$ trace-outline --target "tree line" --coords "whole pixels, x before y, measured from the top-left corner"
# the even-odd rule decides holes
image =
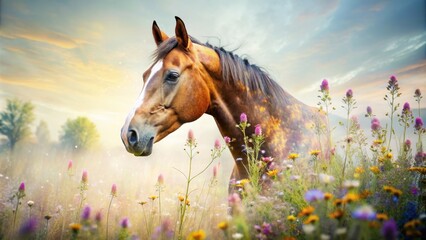
[[[6,108],[0,112],[0,135],[4,135],[6,137],[8,147],[13,151],[18,143],[32,136],[31,128],[30,127],[33,123],[35,121],[34,106],[30,101],[26,102],[16,98],[6,100]],[[99,140],[99,134],[94,123],[86,117],[81,116],[74,119],[68,119],[62,126],[60,131],[59,142],[61,146],[67,149],[87,150],[98,144]],[[50,144],[50,135],[47,123],[45,121],[41,121],[37,127],[34,134],[36,137],[39,144]]]

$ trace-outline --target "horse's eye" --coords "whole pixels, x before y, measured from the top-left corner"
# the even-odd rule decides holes
[[[165,81],[171,83],[176,83],[179,77],[179,73],[172,71],[170,72],[168,72],[165,78]]]

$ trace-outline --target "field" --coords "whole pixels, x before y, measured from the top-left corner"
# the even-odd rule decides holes
[[[156,164],[135,160],[128,160],[125,151],[64,151],[56,146],[39,143],[24,143],[17,146],[13,151],[3,150],[0,155],[0,239],[400,239],[420,239],[426,235],[426,169],[423,143],[425,132],[421,116],[421,93],[416,91],[411,104],[399,102],[399,84],[393,76],[387,84],[388,115],[384,116],[374,116],[374,105],[366,110],[365,116],[352,117],[351,111],[356,107],[367,108],[367,106],[357,106],[352,90],[348,90],[342,101],[330,97],[327,81],[323,82],[319,91],[319,107],[329,120],[334,105],[342,105],[347,113],[347,119],[328,125],[311,126],[318,136],[325,136],[330,140],[322,144],[322,149],[312,149],[308,152],[291,152],[286,159],[274,159],[270,157],[256,158],[265,136],[260,129],[246,139],[250,179],[238,179],[231,185],[237,191],[228,195],[229,168],[224,162],[231,162],[227,148],[230,138],[218,141],[211,139],[211,150],[197,147],[197,129],[188,133],[187,139],[182,139],[182,151],[187,153],[187,159],[169,159]],[[256,125],[242,118],[238,127],[243,131]],[[366,121],[369,126],[364,128],[359,124]],[[343,131],[341,138],[337,131]]]

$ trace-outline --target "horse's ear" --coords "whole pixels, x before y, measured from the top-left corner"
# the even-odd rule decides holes
[[[153,36],[157,46],[159,46],[161,43],[169,38],[165,33],[161,31],[156,22],[157,21],[153,21],[152,30]]]
[[[177,16],[175,17],[176,21],[175,34],[179,45],[186,49],[189,49],[191,45],[191,41],[188,34],[187,33],[186,28],[183,21],[178,17]]]

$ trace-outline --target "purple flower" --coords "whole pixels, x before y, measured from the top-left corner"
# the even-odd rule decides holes
[[[272,225],[270,223],[266,223],[264,222],[261,226],[257,225],[254,226],[254,227],[258,232],[263,234],[267,236],[272,234]]]
[[[225,135],[224,140],[227,145],[230,144],[231,140],[231,138],[227,136],[226,137]]]
[[[392,87],[397,85],[397,81],[396,76],[392,75],[391,77],[390,75],[390,79],[389,82],[388,82],[391,87],[392,85]]]
[[[34,234],[35,234],[38,226],[38,222],[36,218],[32,217],[28,219],[21,225],[19,232],[20,235],[27,236]]]
[[[404,149],[405,151],[409,151],[411,148],[411,141],[408,139],[407,138],[404,144]]]
[[[380,122],[377,118],[373,118],[371,122],[371,128],[373,131],[377,131],[380,130],[381,127]]]
[[[395,220],[391,219],[383,223],[383,225],[381,229],[381,233],[385,240],[396,240],[397,238],[398,232],[398,228],[396,223]]]
[[[374,209],[369,205],[364,205],[359,207],[352,212],[352,217],[359,220],[374,220],[376,217],[376,213]]]
[[[122,219],[120,224],[122,228],[128,228],[130,225],[129,219],[126,217]]]
[[[22,182],[21,183],[18,190],[20,194],[21,193],[25,193],[25,184],[26,183]]]
[[[369,106],[367,106],[367,112],[368,116],[371,116],[372,114],[372,108]]]
[[[240,123],[245,123],[249,120],[247,120],[247,115],[245,113],[241,113],[240,118]]]
[[[327,93],[329,92],[329,85],[327,80],[325,79],[324,79],[321,84],[320,87],[321,91]]]
[[[304,197],[307,202],[312,202],[322,200],[324,199],[324,193],[321,191],[317,189],[311,189],[313,190],[309,190],[305,193]]]
[[[419,188],[415,186],[411,186],[410,191],[412,195],[417,196],[419,194],[420,190]]]
[[[255,127],[255,135],[257,136],[261,136],[262,134],[262,129],[260,124],[257,124]]]
[[[405,113],[403,112],[408,112],[412,109],[410,109],[410,104],[407,102],[405,102],[403,106],[403,108],[402,112]]]
[[[349,99],[351,99],[353,97],[353,93],[352,89],[348,89],[346,93],[346,97]]]
[[[81,215],[82,220],[87,221],[89,220],[90,216],[91,209],[90,206],[85,206]]]
[[[414,126],[417,131],[420,131],[422,129],[423,125],[423,123],[422,118],[418,117],[415,119],[415,124]]]
[[[232,194],[228,196],[228,204],[231,206],[239,206],[241,204],[241,200],[240,196],[236,193],[232,193]]]
[[[426,153],[422,152],[417,152],[414,158],[415,160],[415,165],[419,165],[423,164],[424,161],[426,161]]]

